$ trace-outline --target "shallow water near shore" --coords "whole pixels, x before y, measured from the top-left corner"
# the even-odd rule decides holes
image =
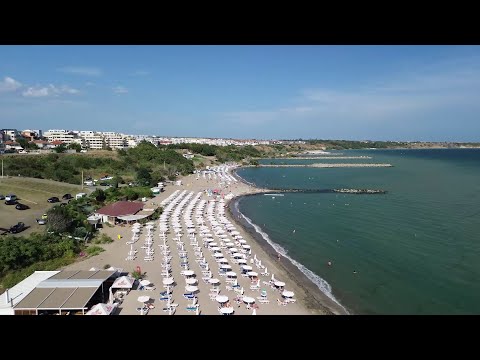
[[[371,156],[370,162],[392,163],[393,168],[352,168],[326,169],[304,168],[247,168],[238,170],[238,175],[248,181],[265,188],[304,189],[364,188],[387,190],[387,194],[367,195],[320,193],[286,193],[282,196],[253,195],[240,199],[238,203],[239,210],[267,234],[269,238],[287,251],[288,255],[329,283],[333,296],[353,314],[480,314],[480,282],[480,241],[477,234],[480,229],[480,165],[480,150],[472,149],[424,150],[386,150],[342,151],[345,156]],[[287,160],[295,163],[312,162],[312,160]],[[266,159],[265,163],[286,161]]]

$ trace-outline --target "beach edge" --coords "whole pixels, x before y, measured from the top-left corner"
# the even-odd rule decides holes
[[[281,255],[281,261],[277,260],[278,253],[256,230],[254,227],[245,220],[239,210],[236,209],[235,204],[239,202],[242,198],[272,191],[273,190],[258,188],[253,184],[246,181],[235,172],[243,167],[237,167],[229,173],[238,180],[252,188],[252,191],[246,194],[242,194],[235,196],[226,203],[226,213],[230,220],[236,224],[249,234],[252,239],[282,271],[283,275],[292,281],[308,295],[301,300],[307,309],[318,315],[348,315],[349,313],[340,305],[331,299],[319,289],[317,285],[289,260]]]

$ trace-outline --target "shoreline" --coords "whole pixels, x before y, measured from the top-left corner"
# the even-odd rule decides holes
[[[269,257],[270,261],[276,264],[281,270],[304,294],[302,301],[308,309],[315,314],[334,315],[349,315],[350,313],[340,304],[336,302],[329,297],[289,259],[279,252],[269,243],[262,236],[244,217],[245,217],[238,209],[237,204],[242,198],[268,192],[272,190],[259,188],[245,180],[235,172],[242,167],[237,167],[229,173],[243,183],[253,188],[251,192],[233,197],[226,204],[226,214],[230,220],[243,229],[251,238],[263,251]],[[281,255],[281,261],[277,260],[277,255]]]

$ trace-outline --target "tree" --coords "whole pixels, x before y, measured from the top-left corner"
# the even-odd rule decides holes
[[[68,145],[67,149],[71,149],[76,150],[77,153],[79,153],[82,149],[81,145],[78,143],[72,143]]]
[[[103,202],[106,200],[106,196],[105,192],[101,189],[97,189],[89,196],[92,197],[97,201],[99,202]]]
[[[71,222],[67,212],[66,207],[60,206],[55,206],[47,211],[47,229],[56,233],[61,233],[65,232],[68,228]]]
[[[150,186],[152,179],[151,175],[149,170],[145,168],[140,168],[137,170],[137,174],[136,179],[140,186]]]
[[[67,149],[65,145],[65,144],[61,143],[63,144],[57,145],[54,149],[54,151],[57,153],[64,153]]]

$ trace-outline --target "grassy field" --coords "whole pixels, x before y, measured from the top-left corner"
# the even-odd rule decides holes
[[[81,186],[63,183],[49,180],[19,177],[10,177],[8,178],[0,179],[0,194],[6,195],[11,193],[15,194],[19,198],[18,202],[29,206],[31,209],[23,210],[16,210],[14,205],[5,205],[3,200],[0,201],[0,234],[2,228],[6,229],[20,221],[25,223],[29,228],[21,233],[21,235],[27,235],[32,232],[40,229],[42,226],[38,225],[36,221],[49,208],[54,205],[47,202],[47,199],[53,196],[61,198],[64,194],[69,193],[75,196],[75,194],[82,191]],[[84,188],[83,192],[89,193],[90,189]]]

